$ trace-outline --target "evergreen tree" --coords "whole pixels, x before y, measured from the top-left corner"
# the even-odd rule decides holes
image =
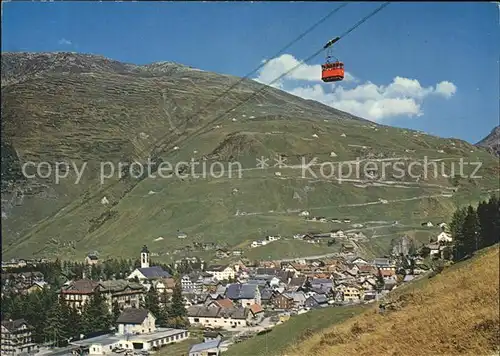
[[[53,304],[48,313],[46,321],[46,325],[44,329],[44,339],[52,342],[57,346],[64,346],[67,342],[68,335],[66,327],[66,322],[64,312],[62,307],[60,303],[57,302]]]
[[[105,297],[96,291],[87,302],[84,306],[82,314],[82,325],[83,333],[86,334],[101,331],[108,331],[112,323],[112,317],[109,310]]]
[[[463,225],[462,231],[464,238],[464,242],[463,246],[465,249],[464,251],[466,255],[471,256],[474,252],[480,248],[480,227],[476,211],[472,206],[468,206],[466,214]]]
[[[385,285],[385,281],[382,275],[380,268],[378,269],[378,273],[376,281],[376,288],[377,292],[381,292],[383,289]]]
[[[163,324],[163,313],[159,304],[159,296],[154,286],[151,286],[145,296],[144,301],[142,304],[142,307],[149,310],[155,317],[158,323],[159,324]]]
[[[454,255],[455,259],[458,260],[462,259],[465,255],[466,248],[464,247],[465,241],[465,237],[463,233],[463,227],[465,219],[467,213],[466,209],[460,208],[455,211],[453,215],[452,220],[450,224],[450,232],[454,242],[455,240]]]
[[[176,282],[174,287],[170,306],[168,310],[168,326],[178,328],[183,327],[189,324],[186,317],[187,315],[187,311],[185,307],[184,302],[182,295],[182,291],[181,284],[179,278],[176,278]]]
[[[492,223],[493,221],[492,227],[491,234],[487,240],[488,246],[492,245],[500,241],[500,199],[493,195],[490,199],[488,203],[492,218],[491,219]]]
[[[478,219],[480,227],[480,244],[479,248],[490,246],[498,242],[500,234],[500,215],[499,202],[496,196],[492,196],[488,202],[483,201],[479,205],[477,211]]]
[[[116,323],[121,313],[121,311],[118,304],[116,300],[112,302],[112,322],[113,326],[116,326]]]

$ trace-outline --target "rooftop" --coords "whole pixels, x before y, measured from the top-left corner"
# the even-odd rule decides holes
[[[22,319],[10,320],[3,320],[1,323],[1,325],[10,331],[13,331],[19,328],[23,325],[25,325],[28,327],[30,327],[26,320],[21,318]]]
[[[211,272],[209,271],[217,272],[221,272],[225,270],[228,266],[229,265],[212,265],[208,267],[207,266],[206,271]]]
[[[111,345],[123,340],[128,337],[128,340],[132,342],[138,341],[147,342],[171,336],[179,334],[188,331],[183,329],[161,328],[157,328],[155,332],[136,335],[123,335],[111,334],[103,335],[92,338],[71,342],[70,344],[78,346],[103,345]]]
[[[211,349],[219,347],[221,340],[212,340],[210,341],[193,345],[189,351],[190,355],[192,353],[199,353],[205,350]]]
[[[123,324],[141,324],[145,320],[149,313],[150,312],[146,309],[132,308],[127,308],[122,311],[122,312],[118,318],[116,323]]]
[[[171,276],[168,272],[164,271],[161,267],[157,266],[151,266],[153,267],[139,268],[138,269],[145,277],[149,279],[158,278],[170,278]]]

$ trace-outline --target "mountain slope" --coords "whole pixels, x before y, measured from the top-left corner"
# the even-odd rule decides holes
[[[139,66],[122,63],[97,56],[68,53],[2,53],[2,222],[3,252],[8,256],[57,256],[71,258],[84,256],[89,250],[98,250],[104,255],[133,257],[145,242],[163,259],[169,259],[184,253],[214,253],[193,250],[193,242],[226,244],[230,248],[243,247],[266,234],[288,235],[313,230],[326,231],[333,228],[354,229],[348,224],[317,224],[298,217],[298,211],[307,210],[318,216],[351,218],[352,224],[362,223],[366,234],[380,237],[359,245],[360,251],[376,254],[389,249],[392,240],[404,233],[424,241],[437,231],[420,227],[421,219],[447,219],[457,205],[473,200],[497,188],[498,166],[491,155],[463,141],[432,136],[423,133],[375,124],[310,100],[306,100],[246,79],[216,101],[218,97],[241,78],[207,72],[168,62]],[[394,178],[390,167],[383,181],[353,171],[349,179],[340,181],[327,172],[317,178],[320,167],[315,166],[304,175],[299,165],[315,157],[321,162],[339,163],[348,160],[365,159],[379,167],[385,162],[435,159],[449,173],[451,161],[482,161],[481,179],[452,179],[443,175]],[[146,177],[125,164],[140,163],[145,171],[167,161],[173,166],[192,160],[197,164],[196,173],[214,166],[218,173],[222,163],[225,171],[220,177]],[[66,177],[57,181],[53,172],[59,161],[69,163]],[[34,166],[26,167],[29,178],[22,174],[22,165],[31,162],[49,162],[36,173]],[[287,167],[279,169],[272,166],[277,155],[285,156]],[[256,158],[267,157],[270,168],[256,169]],[[230,162],[241,164],[241,171],[228,172]],[[338,250],[339,246],[330,247],[320,244],[317,249],[327,252]],[[188,239],[177,239],[178,230],[187,233]],[[474,167],[466,167],[465,172],[471,173]],[[49,178],[39,178],[40,172]],[[395,219],[400,225],[392,226]]]
[[[497,245],[480,252],[471,260],[460,263],[444,271],[430,280],[426,278],[395,291],[390,300],[393,310],[389,310],[383,315],[377,313],[375,305],[371,310],[313,336],[283,354],[290,356],[299,355],[387,355],[491,355],[499,352],[498,340],[500,331],[499,308],[499,250]]]
[[[500,156],[500,125],[496,127],[490,132],[490,134],[476,144],[476,146],[483,147],[484,147],[489,151],[494,154],[498,156]]]

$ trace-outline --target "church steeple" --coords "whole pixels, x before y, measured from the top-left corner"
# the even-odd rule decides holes
[[[149,257],[150,259],[149,252],[149,251],[146,245],[144,245],[141,251],[141,268],[146,268],[150,267],[150,262]]]

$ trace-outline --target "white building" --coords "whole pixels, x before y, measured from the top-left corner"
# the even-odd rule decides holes
[[[156,319],[154,315],[146,309],[134,308],[128,308],[123,311],[117,320],[118,328],[118,334],[122,335],[151,333],[156,331],[155,323]]]
[[[251,314],[248,308],[227,308],[215,307],[193,306],[187,309],[189,322],[192,324],[201,325],[204,327],[220,327],[226,329],[230,329],[238,327],[243,327],[247,326],[247,321],[251,320]]]
[[[447,233],[443,231],[438,235],[437,240],[439,242],[450,242],[452,241],[452,237],[451,234]]]
[[[155,318],[147,309],[129,308],[122,312],[117,321],[118,327],[118,332],[114,335],[104,335],[92,338],[76,341],[69,344],[82,347],[88,347],[89,351],[89,355],[110,355],[114,354],[113,349],[118,348],[136,351],[140,350],[147,351],[161,347],[174,342],[180,342],[189,338],[189,331],[181,329],[163,328],[155,328]]]
[[[344,238],[346,237],[344,231],[340,230],[336,230],[338,231],[332,231],[332,237],[335,238]]]
[[[236,274],[234,269],[229,265],[213,265],[207,267],[206,272],[211,275],[219,281],[225,280],[234,279]]]

